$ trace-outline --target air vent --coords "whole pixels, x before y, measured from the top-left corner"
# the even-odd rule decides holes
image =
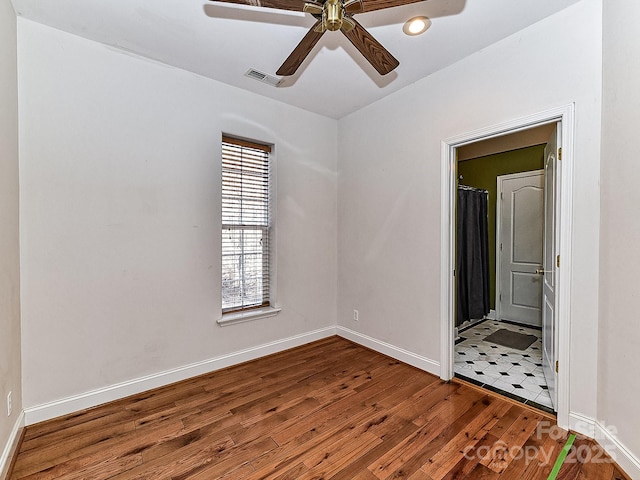
[[[278,78],[259,71],[252,68],[248,70],[244,75],[248,77],[257,80],[275,87],[277,87],[282,80]]]

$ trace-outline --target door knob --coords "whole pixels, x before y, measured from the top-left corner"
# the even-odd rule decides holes
[[[538,269],[534,272],[537,274],[553,273],[551,272],[553,271],[549,271],[542,269]]]

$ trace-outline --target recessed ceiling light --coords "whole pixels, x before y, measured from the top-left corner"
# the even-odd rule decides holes
[[[408,35],[413,36],[421,34],[425,32],[431,25],[431,20],[424,16],[418,16],[412,18],[405,23],[403,27],[403,32]]]

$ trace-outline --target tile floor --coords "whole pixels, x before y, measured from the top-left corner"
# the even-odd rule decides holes
[[[462,340],[458,340],[455,346],[454,363],[454,371],[456,375],[494,391],[498,391],[510,397],[552,413],[552,404],[542,367],[541,330],[493,320],[485,320],[458,333]],[[484,338],[502,328],[539,337],[532,345],[523,351],[502,346],[484,341]]]

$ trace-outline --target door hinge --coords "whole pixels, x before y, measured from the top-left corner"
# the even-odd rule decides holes
[[[556,361],[555,366],[555,370],[557,374],[559,370],[559,361]]]
[[[558,160],[562,160],[562,147],[561,147],[559,148],[558,149]]]
[[[560,266],[560,255],[557,255],[556,264],[559,269]]]

